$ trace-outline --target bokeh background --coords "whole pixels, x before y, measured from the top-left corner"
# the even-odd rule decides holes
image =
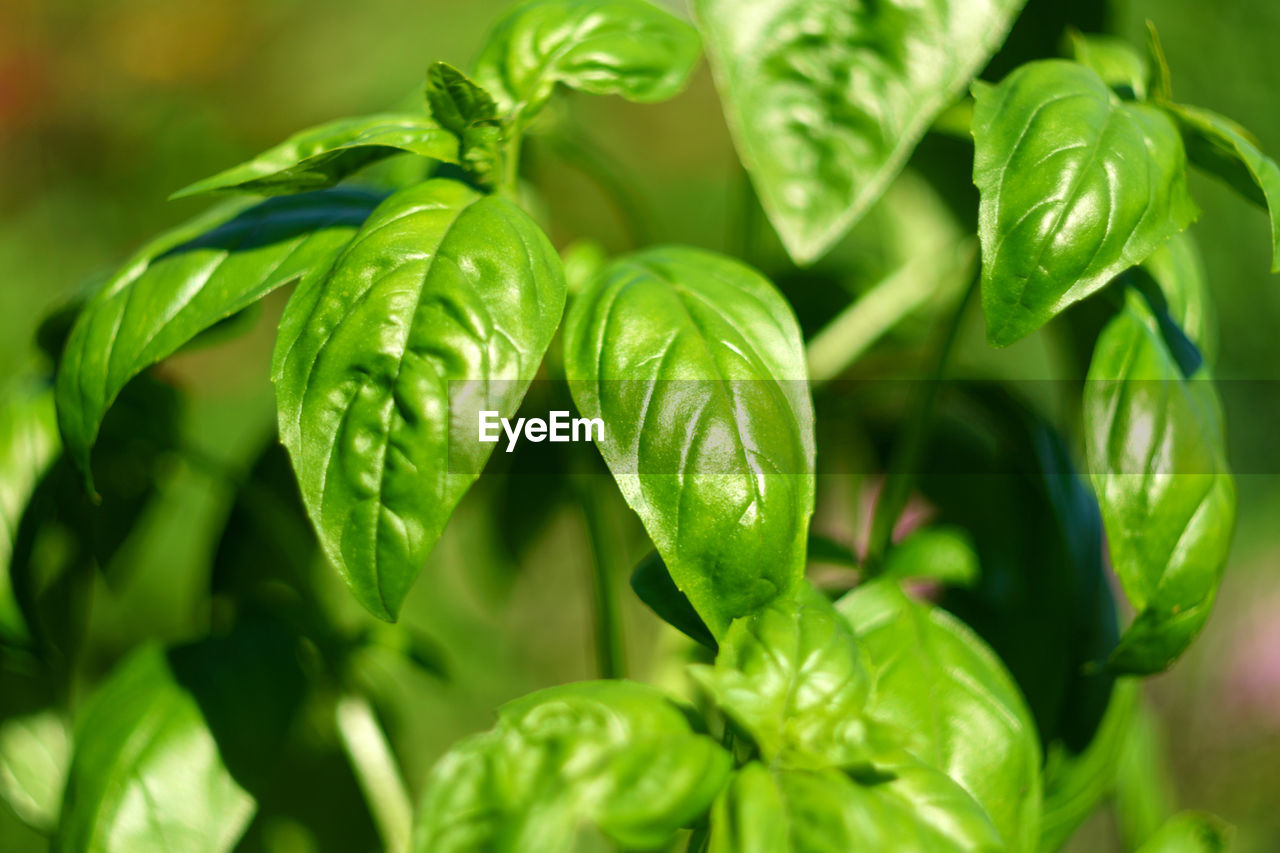
[[[468,65],[503,0],[6,0],[0,4],[0,376],[16,376],[37,363],[32,339],[40,320],[155,232],[202,209],[202,200],[166,201],[169,192],[259,152],[300,127],[347,114],[377,111],[413,98],[432,59]],[[374,654],[366,663],[372,691],[415,791],[431,763],[456,737],[487,725],[495,704],[536,687],[594,675],[589,574],[582,518],[568,509],[525,536],[520,504],[491,512],[484,480],[456,517],[409,601],[405,620],[433,638],[449,673],[443,678]],[[1230,406],[1231,453],[1240,471],[1240,519],[1233,555],[1214,616],[1201,640],[1171,673],[1152,680],[1146,689],[1169,762],[1169,794],[1179,806],[1211,810],[1237,826],[1240,851],[1280,850],[1280,487],[1276,408],[1235,393]],[[641,239],[674,240],[777,261],[777,247],[760,227],[758,245],[742,246],[744,185],[705,66],[685,94],[667,104],[639,107],[611,99],[573,99],[564,114],[603,155],[587,165],[574,152],[534,142],[528,169],[543,193],[546,221],[558,246],[584,235],[615,251]],[[1271,0],[1116,0],[1108,3],[1030,0],[1009,46],[987,73],[997,77],[1021,60],[1061,52],[1063,25],[1121,34],[1141,45],[1146,18],[1159,25],[1180,100],[1216,109],[1248,126],[1273,155],[1280,155],[1280,5]],[[180,642],[208,630],[207,587],[211,556],[235,490],[207,469],[179,460],[119,560],[129,568],[95,594],[87,682],[147,636]],[[1222,328],[1218,376],[1264,392],[1280,375],[1280,277],[1271,275],[1265,216],[1217,184],[1195,176],[1192,189],[1203,210],[1200,239]],[[192,395],[184,427],[208,458],[239,466],[270,439],[272,404],[267,372],[273,329],[285,296],[276,294],[243,338],[179,356],[162,369]],[[310,779],[328,779],[330,825],[283,817],[254,828],[249,846],[282,851],[371,849],[372,828],[342,762],[309,760]],[[860,256],[857,234],[841,251],[847,270],[838,288],[819,276],[793,276],[787,285],[809,329],[879,275],[879,259]],[[625,609],[634,673],[661,668],[668,636],[638,604]],[[914,166],[943,184],[968,186],[952,140],[930,138]],[[0,849],[39,851],[44,843],[0,806]],[[1114,848],[1110,818],[1103,813],[1076,838],[1079,850]],[[624,183],[636,209],[628,213],[601,192],[591,173]],[[622,519],[626,564],[642,556],[645,542],[633,520]],[[336,582],[323,589],[336,612],[358,620]],[[979,317],[961,340],[976,362],[983,359]],[[323,747],[334,735],[318,710],[310,736]],[[529,478],[526,503],[538,505],[548,484]]]

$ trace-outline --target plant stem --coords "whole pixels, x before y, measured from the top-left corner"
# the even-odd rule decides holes
[[[825,384],[838,376],[867,351],[873,344],[910,314],[938,295],[939,283],[955,270],[969,271],[977,254],[976,241],[970,236],[952,246],[952,252],[930,253],[918,255],[875,284],[811,339],[806,348],[810,384],[816,386]]]
[[[384,849],[392,853],[408,853],[412,822],[412,809],[409,796],[389,743],[372,707],[364,697],[347,693],[339,699],[336,709],[336,721],[342,742],[382,840]]]
[[[519,172],[522,142],[524,130],[523,121],[518,117],[513,119],[506,139],[502,149],[502,173],[498,188],[499,194],[518,204],[519,188]]]
[[[939,345],[933,370],[923,387],[904,435],[894,450],[894,455],[872,518],[866,555],[863,565],[864,577],[870,579],[880,572],[883,557],[889,546],[898,520],[908,500],[924,450],[927,444],[936,408],[937,396],[965,312],[978,284],[979,275],[975,272],[946,326]]]
[[[584,472],[580,477],[579,489],[580,501],[592,549],[596,657],[600,677],[609,679],[626,677],[625,643],[616,580],[624,569],[617,559],[619,539],[611,523],[606,499],[598,485],[600,475]]]

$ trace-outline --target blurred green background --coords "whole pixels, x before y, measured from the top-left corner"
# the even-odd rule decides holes
[[[0,7],[0,375],[17,375],[37,362],[31,341],[41,318],[151,235],[201,209],[203,201],[166,202],[169,192],[265,149],[300,127],[342,115],[375,111],[412,98],[433,58],[467,66],[504,0],[7,0]],[[484,479],[449,528],[406,607],[406,621],[433,639],[451,675],[444,679],[374,654],[365,663],[377,702],[415,792],[432,761],[458,736],[488,725],[495,704],[539,686],[593,675],[589,570],[582,518],[570,509],[555,512],[529,540],[512,544],[509,521],[520,512],[494,513]],[[1216,812],[1237,826],[1240,851],[1280,850],[1280,526],[1280,478],[1264,472],[1240,476],[1241,524],[1215,615],[1203,637],[1172,673],[1148,682],[1177,804]],[[621,175],[641,212],[633,223],[563,151],[534,142],[527,168],[542,192],[548,226],[557,246],[586,235],[612,250],[628,248],[636,234],[746,254],[768,268],[780,265],[771,238],[743,247],[741,203],[747,195],[705,66],[684,96],[643,108],[612,99],[573,99],[561,117],[607,155],[601,167]],[[997,76],[1019,61],[1059,51],[1064,23],[1126,35],[1140,45],[1145,19],[1157,22],[1180,99],[1225,113],[1251,128],[1271,154],[1280,155],[1280,5],[1273,0],[1115,0],[1109,3],[1030,0],[1008,49],[992,65]],[[234,492],[228,481],[178,460],[140,530],[117,559],[130,570],[95,593],[88,673],[101,672],[145,636],[182,641],[208,630],[207,583],[213,551]],[[1233,380],[1280,380],[1280,277],[1270,275],[1266,217],[1217,184],[1196,176],[1192,189],[1204,212],[1197,227],[1223,330],[1218,376]],[[286,294],[274,295],[246,337],[176,357],[161,369],[193,397],[185,420],[192,442],[217,463],[240,467],[271,439],[272,407],[267,371],[274,327]],[[255,827],[250,844],[271,850],[360,849],[372,843],[370,822],[342,762],[315,763],[304,773],[329,774],[338,804],[332,836],[286,817]],[[791,275],[785,284],[808,330],[881,273],[879,259],[859,255],[872,221],[837,253],[849,271],[844,288],[832,289],[820,274]],[[1277,446],[1274,413],[1238,400],[1228,411],[1236,467],[1265,472]],[[674,681],[663,647],[675,642],[648,612],[629,601],[625,614],[634,674]],[[920,171],[963,194],[969,178],[952,141],[928,138],[916,160]],[[0,808],[0,849],[41,850],[40,840]],[[1110,849],[1113,834],[1104,813],[1075,839],[1080,850]],[[617,518],[629,566],[645,552],[643,533],[624,512]],[[360,619],[335,578],[316,575],[339,618]],[[976,315],[963,340],[973,363],[987,362]],[[331,747],[334,736],[318,711],[310,737]],[[548,484],[528,478],[528,503],[538,504]],[[1004,355],[1012,364],[1039,364],[1014,352]]]

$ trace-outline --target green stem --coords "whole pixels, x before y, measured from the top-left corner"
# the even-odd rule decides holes
[[[939,283],[957,271],[969,272],[977,255],[976,241],[970,236],[954,245],[951,252],[929,253],[918,255],[875,284],[811,339],[805,348],[811,385],[819,386],[837,377],[867,351],[873,344],[910,314],[938,296]]]
[[[523,121],[518,117],[512,120],[502,151],[502,173],[498,189],[499,194],[512,201],[518,203],[519,189],[519,170],[524,127]]]
[[[929,435],[935,413],[938,393],[966,309],[977,287],[980,278],[975,274],[960,300],[943,333],[931,375],[925,382],[905,433],[896,447],[884,485],[874,510],[863,569],[865,578],[875,577],[881,570],[883,558],[891,542],[894,529],[907,503]]]
[[[390,853],[408,853],[412,823],[412,809],[409,796],[389,743],[372,707],[366,698],[348,693],[339,699],[336,709],[336,721],[341,740],[383,843],[383,848]]]
[[[586,473],[580,475],[580,501],[587,527],[592,551],[595,625],[595,644],[598,670],[601,677],[609,679],[626,677],[625,642],[616,580],[625,569],[617,559],[619,539],[612,525],[606,497],[598,485],[601,475]]]

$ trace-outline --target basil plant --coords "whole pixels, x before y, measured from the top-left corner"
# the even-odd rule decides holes
[[[0,414],[0,642],[37,697],[0,725],[0,797],[56,851],[329,850],[323,827],[364,820],[368,849],[418,851],[682,850],[721,853],[1055,850],[1149,764],[1130,754],[1149,722],[1137,681],[1173,667],[1210,619],[1233,533],[1237,501],[1213,367],[1218,333],[1191,225],[1199,214],[1188,173],[1212,174],[1268,213],[1280,271],[1280,168],[1235,121],[1176,99],[1154,28],[1145,46],[1075,33],[1060,56],[984,73],[1022,12],[1023,0],[851,3],[822,0],[693,0],[688,16],[644,0],[527,0],[506,11],[469,69],[433,62],[417,95],[397,110],[327,121],[175,194],[210,199],[206,212],[158,236],[41,329],[52,368],[16,380]],[[223,479],[231,508],[211,550],[205,628],[133,647],[76,652],[92,621],[88,600],[164,500],[173,466],[197,466],[168,359],[253,326],[240,319],[282,290],[270,367],[276,417],[269,446]],[[387,732],[431,722],[483,668],[474,649],[433,639],[431,624],[397,622],[408,601],[451,594],[435,552],[470,513],[463,562],[483,560],[484,517],[533,528],[566,511],[577,521],[558,535],[590,550],[599,681],[523,678],[525,694],[465,723],[463,738],[435,753],[408,755]],[[603,175],[572,116],[593,95],[646,104],[679,97],[706,62],[743,170],[745,236],[731,252],[635,237],[624,252],[573,239],[543,200],[536,163],[562,150],[612,192],[631,178]],[[1027,335],[1069,335],[1087,358],[1043,400],[1010,383],[951,381],[951,355],[968,317],[983,322],[992,364]],[[1150,851],[1224,849],[1230,830],[1216,818],[1163,805],[1119,815],[1128,845]],[[388,710],[397,676],[380,676],[371,654],[433,680],[438,706]],[[908,165],[931,138],[958,149],[961,181]],[[545,602],[529,641],[556,621],[561,595],[534,575],[516,588]],[[293,790],[336,786],[326,814],[303,819]],[[627,643],[620,614],[633,594],[657,616]],[[564,446],[532,419],[559,405],[576,426]],[[336,763],[298,757],[324,736],[336,742]],[[650,684],[628,678],[627,655],[652,660]],[[546,465],[540,481],[518,475],[520,463]]]

